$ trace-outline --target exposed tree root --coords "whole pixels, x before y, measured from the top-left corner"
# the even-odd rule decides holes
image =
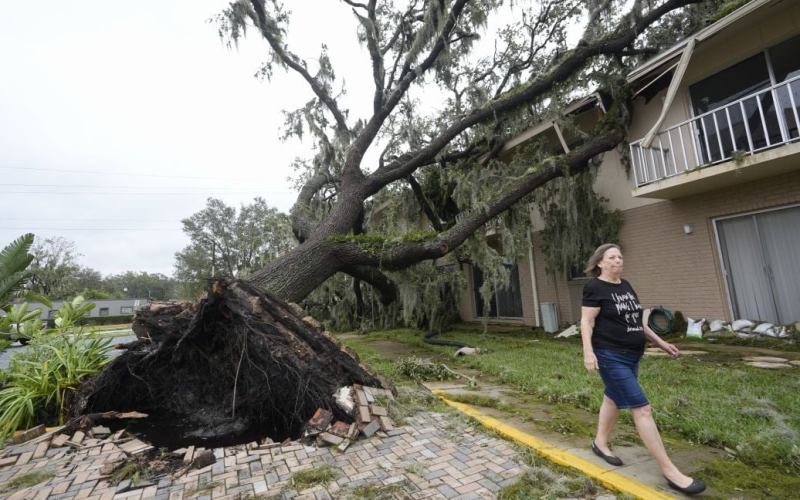
[[[339,343],[310,318],[303,318],[291,306],[244,281],[226,280],[212,283],[208,293],[192,304],[154,304],[138,312],[134,322],[134,329],[139,339],[102,372],[82,385],[73,399],[70,412],[73,416],[106,411],[141,411],[156,419],[165,418],[184,422],[183,433],[187,439],[241,442],[255,433],[277,439],[298,436],[303,426],[319,407],[332,411],[339,420],[352,423],[353,417],[345,414],[334,404],[333,395],[340,386],[356,384],[393,389],[387,382],[359,362],[356,354]]]

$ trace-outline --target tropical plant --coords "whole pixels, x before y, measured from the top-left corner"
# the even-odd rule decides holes
[[[56,314],[55,325],[57,329],[63,332],[71,327],[78,325],[80,319],[86,315],[97,306],[94,302],[86,302],[84,297],[79,295],[71,301],[63,302],[60,309]]]
[[[0,339],[9,340],[19,340],[24,346],[31,337],[33,333],[42,330],[43,324],[40,318],[41,313],[41,309],[36,309],[28,311],[29,305],[27,302],[17,305],[12,305],[8,310],[6,316],[0,319]]]
[[[27,298],[31,300],[36,300],[50,306],[50,301],[46,298],[25,288],[32,275],[29,267],[34,258],[29,252],[34,240],[34,234],[28,233],[10,243],[0,253],[0,308],[7,313],[5,317],[0,318],[0,352],[8,346],[10,341],[19,339],[23,341],[30,337],[22,332],[31,331],[32,325],[24,326],[26,322],[33,319],[41,314],[41,310],[27,312],[27,303],[20,306],[12,306],[11,301],[18,298]]]
[[[4,409],[0,417],[0,441],[18,429],[25,428],[40,422],[63,424],[65,412],[71,394],[84,378],[100,371],[111,359],[108,355],[113,348],[110,339],[97,338],[93,333],[86,337],[72,339],[68,336],[50,331],[33,334],[29,350],[13,354],[10,360],[6,386],[0,393],[0,408]]]
[[[34,240],[34,234],[28,233],[15,240],[0,251],[0,309],[7,311],[11,301],[16,298],[26,298],[49,304],[47,298],[35,293],[26,290],[25,286],[32,276],[32,272],[28,269],[34,258],[29,252]]]

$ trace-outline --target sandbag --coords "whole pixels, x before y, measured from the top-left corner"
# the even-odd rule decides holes
[[[688,325],[687,330],[686,338],[702,339],[702,327],[705,322],[705,318],[698,320],[694,320],[691,318],[687,318]]]
[[[726,329],[726,322],[722,320],[715,320],[710,323],[710,332],[717,332]]]
[[[750,332],[754,324],[752,321],[744,319],[734,321],[731,325],[732,331],[743,332]]]

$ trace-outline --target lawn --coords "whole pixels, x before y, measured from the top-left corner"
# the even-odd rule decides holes
[[[800,488],[800,400],[800,369],[773,371],[744,366],[735,354],[713,355],[704,362],[703,357],[647,358],[642,362],[640,377],[642,385],[653,406],[656,420],[660,428],[693,442],[728,449],[730,460],[709,465],[708,475],[738,480],[746,490],[767,479],[774,487],[782,484],[784,488]],[[589,375],[583,368],[580,339],[554,339],[545,334],[529,330],[509,333],[481,333],[466,325],[441,336],[445,339],[462,341],[482,349],[481,355],[463,358],[450,358],[449,365],[476,369],[524,393],[556,403],[567,404],[596,413],[602,400],[602,383],[598,375]],[[354,341],[357,351],[374,339],[389,339],[451,357],[454,348],[427,345],[422,341],[420,331],[392,330],[372,333]],[[391,376],[394,368],[377,354],[370,352],[365,360]],[[629,412],[623,412],[623,419],[630,421]]]

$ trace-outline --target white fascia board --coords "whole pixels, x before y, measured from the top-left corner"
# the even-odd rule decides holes
[[[777,2],[782,0],[753,0],[753,1],[736,10],[727,16],[675,45],[633,70],[626,78],[629,83],[640,79],[655,71],[664,64],[668,63],[674,59],[679,57],[683,54],[683,50],[691,38],[695,38],[698,44],[707,39],[712,37],[732,24],[740,20],[754,11],[771,3]]]

